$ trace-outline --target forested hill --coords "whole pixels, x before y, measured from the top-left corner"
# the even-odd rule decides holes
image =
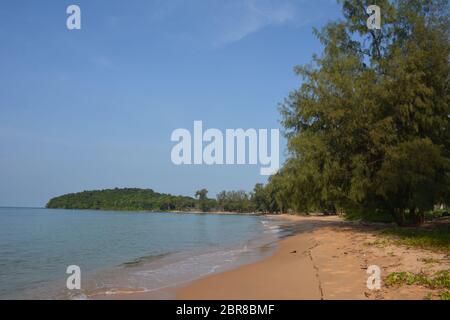
[[[93,191],[87,191],[63,195],[52,199],[46,204],[46,208],[77,209],[112,210],[148,211],[193,210],[197,201],[193,198],[184,196],[175,196],[168,194],[157,193],[150,189],[141,189],[133,188],[117,189],[112,189]]]

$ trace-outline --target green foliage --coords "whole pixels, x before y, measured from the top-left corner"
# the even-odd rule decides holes
[[[436,273],[433,277],[429,277],[422,273],[416,274],[408,272],[396,272],[390,273],[386,278],[384,283],[388,286],[413,285],[419,285],[424,286],[431,289],[450,289],[450,270],[443,270]]]
[[[220,211],[247,213],[255,211],[255,206],[251,195],[243,191],[224,191],[218,194],[217,199],[211,199],[207,197],[208,191],[207,189],[198,190],[195,194],[196,199],[189,197],[157,193],[150,189],[141,189],[133,188],[119,189],[112,189],[93,191],[87,191],[65,195],[53,198],[47,204],[46,208],[79,209],[108,210],[137,211],[191,211],[200,210],[201,212]]]
[[[251,196],[244,191],[221,191],[217,196],[217,205],[221,210],[231,212],[250,212],[254,211],[254,207],[250,199]]]
[[[422,284],[426,278],[423,274],[421,274],[417,275],[412,273],[406,272],[393,272],[388,275],[385,280],[385,284],[388,286],[399,286],[405,284],[409,285],[418,284]]]
[[[395,237],[400,244],[428,249],[433,249],[446,251],[450,250],[450,224],[445,224],[430,228],[393,228],[385,230],[383,234]]]
[[[448,1],[439,0],[421,1],[416,0],[378,1],[382,14],[382,30],[368,30],[366,26],[367,15],[365,9],[372,2],[360,0],[342,0],[344,20],[328,24],[322,31],[314,31],[324,47],[322,56],[314,56],[312,65],[296,67],[295,72],[303,78],[302,86],[291,94],[280,108],[288,141],[289,157],[285,165],[266,187],[275,190],[272,196],[281,211],[301,211],[322,210],[355,213],[367,211],[383,215],[390,213],[398,224],[402,225],[409,221],[415,224],[423,223],[425,212],[431,210],[436,203],[448,203],[450,196],[450,93],[449,78],[450,30]]]
[[[284,196],[287,192],[283,190],[286,188],[285,180],[281,179],[278,175],[275,175],[270,178],[270,183],[265,186],[261,184],[256,184],[252,194],[251,195],[251,200],[255,211],[263,213],[278,213],[283,212],[283,208],[287,207],[286,202]]]
[[[345,214],[345,219],[351,221],[361,220],[369,222],[389,223],[394,222],[394,220],[391,214],[384,212],[370,212],[364,211],[360,212],[356,210]]]
[[[438,210],[433,210],[426,212],[425,217],[427,220],[431,220],[441,218],[444,216],[443,213],[448,211],[444,209],[436,209]]]
[[[450,292],[448,291],[443,291],[445,292],[441,292],[440,296],[441,300],[450,300]]]
[[[216,203],[207,198],[208,190],[206,189],[203,189],[196,191],[195,196],[198,200],[198,208],[203,212],[207,212],[211,210],[211,209],[215,204]]]
[[[345,219],[351,221],[355,221],[360,220],[368,222],[372,222],[389,223],[395,222],[394,217],[389,212],[383,211],[374,211],[376,212],[361,209],[361,210],[355,209],[345,214]],[[446,210],[433,210],[425,212],[425,221],[432,221],[439,218],[443,217],[443,212],[446,212]]]
[[[202,189],[197,191],[196,190],[195,197],[198,198],[200,200],[206,200],[207,198],[208,190],[206,189]]]
[[[423,299],[424,300],[432,300],[433,299],[433,295],[431,292],[427,294],[426,295]]]
[[[61,196],[51,199],[45,207],[50,208],[77,209],[112,210],[137,211],[159,211],[182,210],[192,210],[195,206],[196,200],[190,197],[176,196],[168,194],[157,193],[150,189],[139,189],[133,188],[117,189],[111,189],[95,191],[86,191],[78,193],[74,193]]]

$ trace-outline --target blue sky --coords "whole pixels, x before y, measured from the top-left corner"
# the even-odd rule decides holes
[[[280,128],[277,106],[302,81],[292,73],[295,65],[309,63],[313,53],[320,53],[322,47],[312,33],[312,27],[319,27],[341,15],[338,5],[332,0],[138,0],[124,2],[118,0],[52,1],[10,0],[1,2],[0,9],[0,206],[43,206],[50,197],[70,192],[111,187],[144,187],[175,194],[193,195],[196,189],[206,187],[212,195],[222,190],[252,189],[255,183],[267,181],[259,172],[260,166],[175,166],[169,158],[174,143],[169,140],[172,131],[178,128],[192,129],[194,120],[202,120],[205,128]],[[71,4],[80,5],[82,13],[82,30],[70,31],[66,28],[66,7]]]

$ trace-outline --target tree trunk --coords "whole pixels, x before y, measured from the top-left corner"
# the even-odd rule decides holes
[[[404,226],[405,222],[405,218],[404,209],[399,208],[395,208],[397,209],[394,209],[394,214],[393,214],[395,222],[396,222],[398,226]]]
[[[415,226],[419,226],[423,224],[425,219],[424,220],[425,216],[424,212],[419,209],[412,208],[411,211],[412,224]]]

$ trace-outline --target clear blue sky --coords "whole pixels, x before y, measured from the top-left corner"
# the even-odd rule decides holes
[[[267,181],[259,173],[260,166],[174,166],[169,158],[174,143],[169,138],[175,128],[192,128],[193,120],[202,120],[205,128],[280,128],[277,106],[302,81],[293,74],[293,66],[310,62],[313,53],[320,53],[322,47],[312,33],[312,27],[319,27],[341,15],[338,5],[332,0],[137,0],[130,1],[108,0],[37,1],[9,0],[0,3],[0,206],[43,206],[50,197],[66,193],[92,189],[119,187],[143,187],[176,194],[193,195],[196,189],[206,187],[212,195],[222,190],[252,189],[255,183]],[[82,31],[66,30],[66,7],[71,4],[80,5],[82,12]]]

